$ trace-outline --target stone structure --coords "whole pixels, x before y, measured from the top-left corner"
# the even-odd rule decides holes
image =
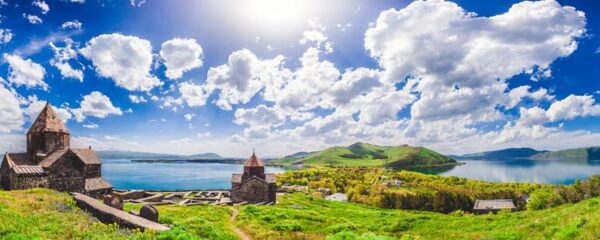
[[[244,174],[233,174],[232,177],[231,201],[234,203],[248,202],[249,203],[266,203],[270,202],[274,203],[276,200],[276,182],[274,174],[266,174],[264,165],[261,160],[258,159],[254,152],[253,154],[244,164]]]
[[[76,193],[72,193],[77,206],[89,212],[100,221],[107,224],[116,223],[121,227],[144,230],[149,229],[156,231],[166,231],[170,229],[169,227],[123,211],[104,204],[97,200],[82,194]]]
[[[153,222],[158,222],[159,216],[159,214],[157,210],[154,206],[150,205],[145,205],[140,209],[139,216],[145,219],[149,220]]]
[[[83,193],[98,198],[112,191],[112,185],[101,177],[101,161],[92,149],[78,149],[70,148],[70,133],[50,105],[47,103],[27,133],[27,153],[6,153],[0,166],[0,188],[7,190],[26,189],[30,188],[43,187],[62,191]]]

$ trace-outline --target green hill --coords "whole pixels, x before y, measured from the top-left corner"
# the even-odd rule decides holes
[[[499,150],[482,152],[478,153],[467,154],[459,156],[454,156],[459,159],[490,160],[496,160],[519,159],[527,159],[537,154],[541,153],[545,153],[547,151],[540,151],[530,148],[510,148],[504,149]]]
[[[590,147],[586,148],[581,148],[571,149],[556,151],[539,153],[532,156],[529,158],[536,160],[600,160],[600,147]]]
[[[338,146],[329,148],[321,151],[310,153],[309,155],[301,157],[288,157],[274,161],[272,164],[288,166],[313,166],[317,165],[326,166],[384,166],[400,168],[423,167],[450,164],[456,164],[455,160],[429,149],[422,147],[414,147],[406,145],[394,146],[381,146],[365,143],[358,142],[347,147]]]

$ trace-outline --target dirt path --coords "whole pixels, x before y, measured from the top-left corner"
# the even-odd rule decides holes
[[[245,232],[241,229],[236,226],[235,223],[236,218],[239,214],[239,212],[236,208],[232,207],[232,215],[230,219],[230,224],[234,231],[238,236],[241,240],[252,240],[252,238]]]

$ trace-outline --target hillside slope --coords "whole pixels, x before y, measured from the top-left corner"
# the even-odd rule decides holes
[[[327,166],[384,166],[402,168],[432,166],[448,164],[456,164],[455,160],[429,149],[422,147],[414,147],[406,145],[394,146],[381,146],[365,143],[358,142],[347,147],[333,147],[320,151],[314,152],[306,156],[300,157],[288,157],[274,161],[273,164],[277,164],[287,166],[297,165],[310,166],[318,165]]]
[[[532,156],[529,158],[536,160],[595,160],[600,160],[600,147],[589,147],[587,148],[581,148],[571,149],[556,151],[539,153]]]
[[[496,160],[519,159],[527,159],[537,154],[547,152],[545,151],[540,151],[530,148],[510,148],[504,149],[499,150],[482,152],[478,153],[467,154],[459,156],[455,156],[456,158],[461,159],[465,159],[482,160],[480,159],[489,160]]]

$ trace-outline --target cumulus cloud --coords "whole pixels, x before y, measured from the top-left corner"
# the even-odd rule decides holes
[[[10,42],[14,36],[14,35],[10,29],[0,29],[0,44],[6,44]]]
[[[181,77],[183,73],[195,68],[202,66],[203,50],[201,46],[197,43],[195,39],[187,39],[175,38],[163,43],[160,51],[160,55],[164,61],[165,66],[167,67],[166,76],[171,79],[176,79]]]
[[[144,96],[140,95],[129,95],[129,99],[130,99],[132,103],[137,103],[135,104],[143,103],[147,102],[147,100]]]
[[[42,14],[46,14],[48,13],[50,9],[48,4],[45,1],[41,0],[36,0],[32,2],[32,5],[37,6],[39,8],[40,8]]]
[[[110,115],[115,115],[119,116],[123,114],[122,110],[119,108],[114,106],[109,98],[98,91],[94,91],[88,95],[84,96],[79,108],[71,110],[73,113],[77,122],[82,122],[89,116],[100,118],[104,118]]]
[[[261,60],[250,51],[246,49],[233,52],[228,58],[227,64],[208,69],[206,84],[206,91],[211,92],[216,90],[220,90],[219,97],[215,104],[225,110],[231,110],[233,104],[241,104],[249,102],[252,97],[258,93],[261,89],[265,88],[265,98],[269,99],[273,90],[278,88],[281,83],[282,65],[284,60],[282,56],[278,56],[272,59]]]
[[[81,29],[82,25],[83,24],[76,19],[72,21],[69,21],[65,22],[61,25],[61,29]]]
[[[43,20],[39,17],[35,15],[27,14],[23,13],[23,18],[27,19],[29,23],[34,24],[42,24],[43,22]]]
[[[179,85],[179,90],[181,94],[181,99],[190,107],[199,107],[205,105],[209,94],[203,87],[204,86],[199,85],[189,82],[184,82]]]
[[[94,123],[90,123],[82,125],[84,128],[92,129],[96,129],[99,128],[99,125],[98,125]]]
[[[577,117],[596,116],[600,116],[600,105],[595,103],[594,97],[588,95],[580,96],[573,95],[569,95],[568,97],[559,101],[554,102],[549,108],[546,113],[550,121],[570,120]]]
[[[498,79],[505,80],[526,70],[535,68],[546,69],[556,58],[570,55],[577,47],[576,39],[584,34],[586,21],[583,13],[571,7],[563,7],[554,1],[523,2],[513,5],[507,13],[491,17],[479,17],[472,13],[467,12],[455,3],[438,0],[436,1],[417,1],[400,10],[391,9],[381,13],[374,27],[368,29],[365,35],[365,47],[385,70],[385,81],[400,82],[407,76],[417,76],[420,80],[417,89],[422,95],[412,108],[413,116],[429,118],[441,118],[458,114],[470,114],[469,108],[494,108],[506,88],[495,81]],[[432,106],[448,105],[452,105],[432,112]]]
[[[48,85],[44,82],[44,78],[46,71],[41,65],[34,62],[30,59],[24,59],[17,55],[6,54],[2,55],[9,65],[9,72],[8,81],[12,84],[19,86],[24,86],[28,88],[39,87],[45,90],[48,90]]]
[[[111,34],[103,34],[93,38],[86,45],[86,47],[80,50],[81,54],[92,61],[98,75],[114,80],[117,85],[131,91],[148,91],[158,86],[162,85],[161,81],[150,73],[153,59],[151,43],[149,41],[133,36],[124,35],[117,33]]]
[[[58,69],[63,77],[64,78],[71,78],[79,80],[81,82],[83,82],[84,75],[82,70],[78,69],[74,69],[68,61],[72,59],[76,60],[77,58],[76,43],[69,38],[65,38],[64,41],[64,47],[58,47],[52,42],[48,43],[54,52],[54,57],[50,60],[50,64]]]
[[[0,102],[0,133],[9,133],[15,131],[20,130],[24,123],[24,119],[23,112],[20,107],[19,100],[17,94],[12,90],[5,88],[3,84],[0,84],[0,99],[3,99]]]
[[[279,126],[285,122],[285,115],[276,109],[264,105],[260,105],[255,108],[249,109],[238,108],[235,112],[235,123],[240,124],[248,124],[252,126]]]

